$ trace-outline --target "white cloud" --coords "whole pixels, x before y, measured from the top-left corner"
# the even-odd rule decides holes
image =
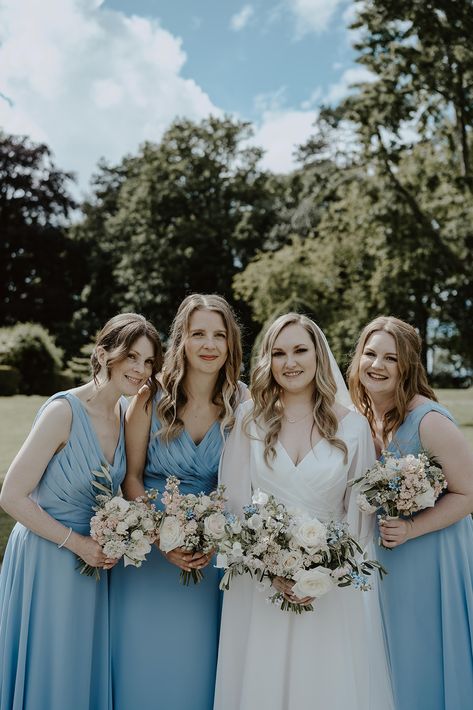
[[[12,106],[4,99],[0,99],[0,126],[7,132],[28,134],[35,140],[47,142],[54,152],[59,168],[78,172],[83,188],[101,155],[111,161],[118,161],[128,152],[133,152],[144,139],[157,140],[177,115],[198,120],[212,113],[221,113],[195,81],[180,76],[187,58],[180,39],[163,28],[157,20],[125,15],[105,8],[100,0],[49,0],[42,4],[34,0],[3,0],[0,6],[0,65],[2,69],[0,91],[13,102]]]
[[[329,104],[336,104],[351,92],[351,85],[364,82],[368,82],[376,80],[376,76],[363,66],[357,66],[345,70],[338,82],[332,84],[324,98],[324,103]]]
[[[314,131],[314,122],[317,117],[317,111],[304,111],[276,109],[265,111],[262,115],[260,121],[256,123],[255,135],[252,142],[261,147],[266,151],[261,164],[262,168],[279,173],[288,173],[296,167],[296,161],[294,157],[294,151],[296,147],[305,142]]]
[[[286,0],[289,9],[295,17],[296,23],[296,32],[298,39],[311,32],[320,33],[327,29],[337,9],[340,5],[345,4],[346,0]]]
[[[247,4],[237,13],[232,16],[230,22],[231,28],[235,31],[239,31],[243,29],[248,23],[254,13],[254,9],[251,5]]]

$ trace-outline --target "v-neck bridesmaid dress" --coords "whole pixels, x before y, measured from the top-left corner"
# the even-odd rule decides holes
[[[198,585],[183,586],[179,581],[180,569],[168,561],[154,545],[147,561],[139,569],[116,567],[111,572],[111,628],[113,696],[114,710],[129,710],[134,707],[143,710],[211,710],[213,703],[221,602],[221,594],[218,588],[218,572],[211,563],[203,570],[204,578]],[[196,444],[186,430],[166,445],[156,434],[160,426],[156,416],[156,401],[154,401],[150,437],[144,476],[144,487],[157,489],[162,493],[168,476],[175,475],[181,480],[180,490],[183,494],[204,492],[208,493],[216,487],[218,467],[223,442],[218,421],[213,424],[200,443]]]
[[[75,554],[65,548],[58,549],[57,545],[37,535],[17,522],[12,532],[6,550],[0,581],[0,709],[5,710],[112,710],[109,664],[108,574],[102,570],[100,581],[79,574]],[[66,399],[72,410],[71,432],[66,445],[52,457],[32,497],[51,516],[80,534],[87,535],[96,495],[91,483],[94,470],[107,463],[89,416],[82,402],[72,392],[62,392],[51,397],[40,410],[39,415],[49,403],[60,398]],[[110,471],[116,491],[125,473],[125,457],[123,417],[127,401],[123,399],[121,403],[121,423],[119,439]]]

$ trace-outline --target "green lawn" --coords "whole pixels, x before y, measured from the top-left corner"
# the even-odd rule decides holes
[[[0,420],[3,424],[0,428],[0,480],[2,480],[10,463],[24,440],[31,426],[37,411],[46,398],[38,396],[16,396],[14,397],[0,397]],[[440,402],[452,412],[465,435],[473,448],[473,388],[465,390],[456,390],[444,389],[437,392]],[[10,518],[0,510],[0,559],[2,559],[6,540],[13,524]]]

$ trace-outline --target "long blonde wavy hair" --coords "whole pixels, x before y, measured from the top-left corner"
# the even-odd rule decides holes
[[[214,295],[192,294],[184,299],[179,308],[172,324],[168,346],[165,356],[162,377],[162,395],[157,406],[157,416],[162,425],[158,434],[167,442],[176,437],[182,432],[184,425],[178,413],[188,401],[184,386],[186,371],[185,346],[188,335],[191,316],[197,310],[206,310],[216,312],[222,317],[227,335],[228,354],[224,365],[219,372],[211,401],[219,407],[219,416],[221,432],[232,427],[234,422],[234,412],[240,400],[240,393],[238,382],[241,367],[242,355],[240,329],[230,306],[222,296]]]
[[[263,338],[259,355],[251,377],[250,391],[254,402],[254,407],[246,416],[244,426],[247,433],[250,422],[254,421],[264,434],[264,459],[269,466],[276,456],[275,446],[281,429],[284,407],[281,397],[281,388],[274,378],[272,371],[272,353],[276,339],[285,327],[292,325],[300,325],[307,331],[314,345],[315,350],[316,368],[313,384],[313,414],[314,426],[321,436],[344,453],[345,461],[347,456],[347,448],[344,442],[336,436],[339,424],[334,408],[337,388],[330,364],[329,355],[320,331],[314,322],[305,316],[295,313],[289,313],[278,318],[270,325]]]
[[[365,326],[358,339],[352,359],[347,372],[350,392],[353,401],[356,407],[368,420],[372,433],[376,434],[374,423],[374,414],[370,397],[359,376],[360,362],[367,342],[373,333],[383,331],[391,335],[394,339],[396,347],[399,382],[394,394],[394,405],[384,414],[382,435],[384,445],[388,443],[390,434],[395,432],[405,419],[408,405],[415,395],[420,394],[434,401],[438,401],[434,392],[428,383],[426,372],[421,360],[422,340],[413,326],[393,316],[379,316]]]

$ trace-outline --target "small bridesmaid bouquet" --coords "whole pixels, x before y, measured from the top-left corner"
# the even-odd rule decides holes
[[[226,519],[224,513],[225,506],[224,487],[219,485],[216,490],[208,494],[202,492],[197,495],[192,494],[182,495],[179,490],[180,482],[176,476],[170,476],[167,480],[162,498],[164,512],[159,532],[159,548],[167,553],[179,547],[189,552],[200,552],[207,554],[213,551],[225,534]],[[187,586],[191,580],[197,585],[203,578],[203,573],[196,568],[189,571],[181,570],[180,577],[181,583]]]
[[[382,513],[377,516],[379,520],[396,518],[401,517],[412,518],[413,514],[429,507],[433,507],[439,496],[447,486],[447,482],[441,468],[423,452],[416,456],[411,454],[397,458],[392,452],[383,452],[383,460],[378,462],[361,477],[351,482],[351,485],[360,484],[360,492],[357,498],[359,509],[367,513],[374,513],[381,509]],[[379,537],[378,544],[384,547]]]
[[[100,471],[93,471],[94,477],[102,479],[91,481],[94,488],[99,491],[96,497],[95,515],[90,520],[90,535],[102,548],[106,556],[110,558],[123,558],[125,566],[132,565],[136,567],[140,567],[157,538],[162,515],[151,503],[157,496],[157,491],[149,490],[146,495],[130,501],[125,499],[120,495],[113,496],[112,480],[107,466],[101,466]],[[88,576],[94,575],[98,581],[100,577],[100,569],[87,564],[79,558],[79,572]]]
[[[273,496],[269,496],[260,489],[254,493],[251,505],[243,507],[244,516],[240,522],[233,515],[227,518],[227,536],[220,542],[216,565],[225,570],[220,587],[228,590],[232,579],[238,575],[248,573],[260,583],[260,588],[267,591],[274,577],[282,577],[295,583],[292,589],[294,596],[320,598],[336,586],[342,587],[351,586],[361,591],[371,589],[367,577],[377,568],[382,576],[384,570],[379,563],[364,558],[361,547],[349,533],[346,522],[330,521],[325,524],[304,511],[290,510]],[[268,601],[279,606],[281,610],[299,613],[314,610],[312,604],[302,604],[290,601],[280,592],[272,590],[269,594]]]

